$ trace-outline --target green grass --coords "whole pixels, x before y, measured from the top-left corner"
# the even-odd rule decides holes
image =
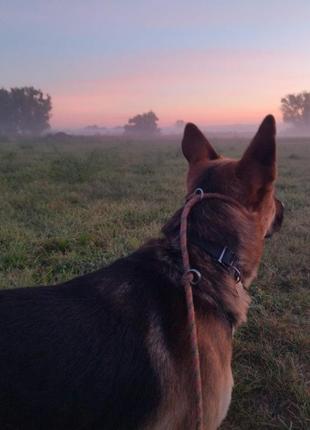
[[[133,250],[148,238],[157,235],[163,223],[182,204],[185,191],[186,164],[181,155],[179,144],[175,141],[135,143],[118,139],[68,139],[64,142],[48,141],[0,143],[0,289],[59,282],[96,269]],[[284,429],[310,429],[309,413],[309,334],[306,314],[309,309],[310,217],[310,140],[281,141],[279,145],[279,167],[278,194],[286,206],[286,216],[282,232],[266,244],[265,254],[258,278],[251,290],[253,299],[248,322],[236,335],[234,343],[234,363],[235,387],[230,412],[221,429],[227,430]],[[245,143],[216,140],[217,149],[227,155],[240,155]]]

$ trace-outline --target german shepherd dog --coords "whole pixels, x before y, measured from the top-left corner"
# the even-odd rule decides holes
[[[193,430],[196,423],[192,374],[192,365],[187,322],[187,310],[182,282],[183,272],[179,240],[180,209],[172,217],[163,228],[161,238],[149,241],[132,254],[102,269],[58,285],[6,290],[0,292],[0,430]],[[281,203],[274,196],[274,185],[276,170],[275,120],[270,114],[265,119],[240,161],[219,156],[204,136],[194,124],[186,124],[182,145],[183,153],[189,163],[187,185],[189,194],[198,186],[209,193],[215,192],[234,198],[238,204],[231,204],[223,199],[206,199],[196,204],[189,216],[188,249],[192,266],[199,269],[203,278],[193,289],[202,377],[204,418],[203,429],[208,430],[218,429],[229,408],[233,383],[231,367],[233,330],[246,320],[250,300],[247,290],[256,273],[263,250],[264,240],[280,227],[283,211]],[[237,284],[232,272],[205,250],[205,243],[212,243],[216,247],[227,247],[237,258],[242,283]]]

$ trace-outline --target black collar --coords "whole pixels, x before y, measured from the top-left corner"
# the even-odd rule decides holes
[[[194,236],[190,236],[190,244],[194,245],[198,247],[207,253],[212,259],[218,263],[228,271],[231,273],[237,283],[241,281],[241,273],[239,263],[239,259],[236,254],[231,251],[227,246],[223,247],[213,242],[204,240]]]

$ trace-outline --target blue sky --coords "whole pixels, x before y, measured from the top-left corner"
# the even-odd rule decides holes
[[[146,1],[49,0],[0,0],[0,20],[1,86],[33,85],[52,95],[54,105],[52,122],[55,127],[78,126],[94,123],[105,125],[123,124],[129,116],[153,108],[164,125],[179,119],[191,120],[201,123],[259,122],[261,116],[270,111],[279,116],[280,97],[287,93],[310,89],[310,0],[287,1],[269,0],[252,1],[230,0],[208,1],[194,0]]]

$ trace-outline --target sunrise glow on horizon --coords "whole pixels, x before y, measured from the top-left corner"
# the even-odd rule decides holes
[[[124,1],[70,0],[66,1],[12,0],[5,5],[0,1],[1,87],[32,85],[52,95],[53,104],[52,126],[56,128],[81,127],[93,124],[111,127],[125,124],[129,117],[152,109],[160,119],[160,126],[172,125],[177,120],[192,121],[202,124],[258,123],[265,114],[272,113],[280,120],[280,99],[288,93],[310,90],[310,2],[306,0],[289,1],[267,0],[245,2],[241,0],[212,2],[199,0],[191,2],[174,0],[169,3],[159,0],[155,3],[136,0]]]

